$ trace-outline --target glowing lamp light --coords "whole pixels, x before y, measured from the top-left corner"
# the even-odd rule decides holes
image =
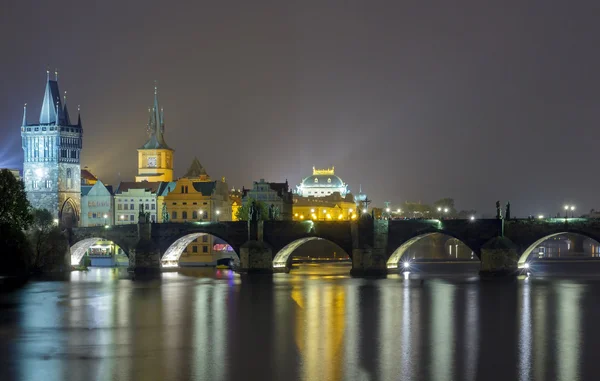
[[[540,219],[543,219],[544,217],[544,215],[538,215],[539,220]]]
[[[325,209],[323,209],[323,213],[327,213],[327,210]]]
[[[353,210],[351,207],[349,210],[349,213],[352,213],[353,211]]]
[[[219,215],[220,213],[219,209],[218,211],[217,209],[216,214]]]
[[[44,175],[44,170],[42,168],[38,168],[36,169],[35,170],[35,174],[39,179],[39,177],[43,177]]]
[[[572,211],[576,210],[575,209],[575,206],[571,206],[570,209]]]
[[[440,208],[439,206],[437,209],[438,212],[441,212],[442,210],[441,206]]]
[[[300,215],[300,219],[304,219],[304,215]]]
[[[471,216],[470,219],[472,221],[476,220],[475,219],[475,216]]]
[[[401,213],[401,209],[397,209],[397,213]]]
[[[315,215],[313,212],[312,217],[312,219],[317,219],[316,213]]]
[[[330,214],[328,214],[326,215],[327,219],[331,219],[332,218]]]
[[[106,219],[108,217],[107,214],[104,214],[103,218],[104,217]]]
[[[522,266],[526,269],[529,269],[530,267],[529,263],[526,263]]]
[[[53,220],[54,224],[58,225],[59,221],[58,219],[55,219]]]
[[[311,209],[310,212],[313,213],[316,211],[313,209]]]
[[[410,263],[408,262],[404,262],[403,265],[404,268],[408,268],[410,267]]]
[[[295,217],[298,217],[298,213],[295,213]]]
[[[390,213],[391,209],[390,211],[390,208],[386,208],[386,212],[389,213]]]
[[[353,214],[351,218],[354,219],[356,219],[356,214]]]
[[[367,209],[365,207],[362,212],[365,213],[367,213]]]
[[[343,215],[341,213],[338,217],[339,220],[343,219]]]
[[[448,211],[448,208],[444,208],[444,213],[448,213],[449,209]]]

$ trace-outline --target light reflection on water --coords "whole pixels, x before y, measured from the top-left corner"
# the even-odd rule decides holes
[[[88,273],[72,272],[70,282],[33,282],[17,292],[0,295],[0,380],[281,380],[553,380],[594,380],[600,369],[597,359],[600,309],[594,300],[600,289],[598,280],[528,278],[505,283],[483,283],[471,277],[417,278],[391,276],[386,279],[351,279],[346,265],[306,265],[289,274],[252,277],[237,275],[225,270],[203,269],[164,273],[161,280],[131,281],[123,270],[93,269]]]

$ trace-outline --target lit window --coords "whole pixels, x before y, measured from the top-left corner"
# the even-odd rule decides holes
[[[329,177],[327,182],[330,183],[331,183],[331,177],[330,179]]]
[[[314,183],[318,183],[318,178],[315,178],[314,181]]]

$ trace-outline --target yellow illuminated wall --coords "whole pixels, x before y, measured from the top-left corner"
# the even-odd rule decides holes
[[[136,182],[147,181],[151,182],[166,181],[173,181],[173,150],[169,149],[138,149],[138,174],[136,177]]]

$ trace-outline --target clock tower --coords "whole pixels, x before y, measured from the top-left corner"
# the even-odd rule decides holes
[[[149,109],[149,120],[147,130],[149,137],[148,141],[138,150],[138,174],[136,177],[136,182],[146,181],[153,182],[164,181],[166,182],[173,181],[173,158],[174,150],[168,147],[164,138],[164,114],[163,109],[159,107],[157,86],[155,84],[154,95],[154,106]]]

